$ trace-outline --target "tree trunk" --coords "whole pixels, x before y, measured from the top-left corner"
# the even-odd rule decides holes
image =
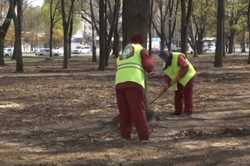
[[[224,14],[225,4],[224,0],[218,0],[217,3],[218,3],[217,14],[217,34],[216,47],[216,51],[214,65],[216,67],[221,67],[223,66],[223,62],[224,46]]]
[[[50,57],[51,57],[53,56],[52,52],[53,46],[53,25],[52,24],[54,23],[51,23],[50,28],[49,42],[49,46],[50,50],[49,49],[50,53]]]
[[[72,0],[70,1],[71,3],[68,11],[66,15],[65,2],[64,0],[61,0],[61,12],[63,25],[64,39],[64,56],[63,69],[68,68],[68,59],[70,55],[71,52],[69,44],[70,44],[70,30],[73,19],[73,13],[75,0]]]
[[[248,2],[247,18],[248,32],[250,32],[250,0]],[[249,51],[248,54],[249,52],[248,59],[248,64],[250,64],[250,44],[248,44]],[[250,43],[250,33],[248,33],[248,43]]]
[[[188,28],[189,32],[189,36],[190,40],[188,40],[189,44],[193,50],[193,56],[196,57],[197,57],[197,43],[195,39],[195,34],[193,26],[193,19],[191,19],[189,26],[189,30]]]
[[[66,69],[68,68],[68,59],[69,55],[68,54],[69,50],[68,46],[69,48],[69,43],[68,45],[69,42],[68,35],[64,35],[64,55],[63,68]],[[65,31],[67,31],[66,29]]]
[[[4,61],[4,36],[3,38],[0,34],[0,66],[3,66],[5,64]]]
[[[114,33],[114,37],[113,50],[113,55],[116,57],[118,57],[119,52],[120,48],[120,38],[119,40],[120,37],[118,31],[118,27],[117,27]]]
[[[72,18],[70,22],[69,36],[69,44],[68,42],[69,46],[69,50],[67,51],[69,51],[68,56],[69,54],[69,59],[71,59],[71,54],[72,50],[71,52],[72,47],[71,49],[72,40],[73,30],[74,23],[74,19]]]
[[[3,24],[1,25],[0,26],[0,66],[4,65],[5,64],[4,61],[4,40],[10,25],[12,17],[13,17],[15,4],[14,0],[9,0],[9,7],[5,20],[3,20]]]
[[[181,53],[182,51],[185,55],[187,51],[187,31],[189,20],[191,16],[192,6],[192,0],[189,0],[188,3],[188,7],[186,4],[186,0],[181,0]]]
[[[246,46],[245,33],[243,33],[241,43],[241,52],[244,53],[246,52]]]
[[[229,54],[233,53],[234,51],[234,42],[235,36],[235,32],[231,32],[229,39]]]
[[[130,42],[130,40],[133,34],[137,33],[142,34],[143,38],[143,45],[146,49],[147,41],[147,39],[149,20],[150,3],[149,0],[134,0],[130,1],[128,0],[124,0],[123,3],[123,16],[122,14],[123,20],[122,26],[123,32],[123,47]]]
[[[248,46],[249,49],[248,54],[249,52],[248,58],[248,62],[246,63],[250,64],[250,44]],[[248,28],[250,32],[250,19],[248,19]],[[250,17],[250,0],[249,3],[249,10],[248,17]],[[248,34],[248,39],[249,41],[248,42],[250,43],[250,33],[248,33],[249,35]]]
[[[15,48],[16,58],[16,72],[23,72],[23,67],[22,50],[22,40],[21,42],[22,37],[21,32],[22,34],[22,20],[23,12],[22,8],[23,4],[23,0],[18,0],[17,2],[16,0],[17,12],[16,19],[14,19],[15,21],[15,40],[16,44],[14,50]]]
[[[203,52],[203,34],[202,33],[198,33],[197,46],[197,52],[198,54],[202,54]]]
[[[99,23],[100,21],[99,25],[100,29],[99,42],[100,47],[99,60],[99,68],[97,69],[101,70],[104,70],[105,68],[105,56],[106,52],[105,48],[106,44],[106,0],[99,0]]]
[[[50,30],[49,41],[49,45],[50,51],[49,49],[50,53],[49,56],[52,57],[52,51],[53,45],[52,47],[53,35],[53,29],[54,25],[53,14],[52,15],[53,9],[53,2],[55,1],[51,0],[50,1],[50,5],[49,9],[50,13],[49,11],[50,19]]]
[[[97,62],[96,51],[95,36],[95,31],[94,24],[93,21],[91,25],[92,29],[92,62]]]
[[[150,10],[149,25],[149,30],[148,35],[149,39],[148,43],[149,41],[148,49],[150,54],[152,51],[152,23],[153,19],[152,21],[153,17],[153,14],[154,0],[150,0]]]
[[[160,36],[160,51],[163,51],[165,47],[166,39],[164,34]]]
[[[106,19],[109,20],[110,27],[109,32],[110,33],[106,33],[106,36],[107,40],[106,38],[105,53],[105,66],[108,66],[109,59],[112,48],[112,43],[114,44],[114,42],[112,42],[112,38],[113,36],[114,38],[115,29],[117,29],[118,25],[119,17],[120,5],[121,7],[120,2],[120,0],[115,0],[115,2],[112,13],[108,13],[111,14],[112,14],[112,15],[111,19]],[[105,22],[106,24],[106,32],[108,32],[107,26],[107,22]],[[106,3],[110,4],[110,0]],[[107,11],[106,12],[107,14]]]

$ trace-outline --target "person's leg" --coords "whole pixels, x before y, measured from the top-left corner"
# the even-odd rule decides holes
[[[178,115],[182,113],[183,109],[183,89],[182,85],[178,83],[177,87],[179,88],[177,89],[179,90],[175,91],[175,110],[174,114]]]
[[[120,89],[116,88],[116,93],[117,103],[119,111],[120,129],[121,136],[126,139],[131,139],[132,124],[129,110],[128,103],[126,97],[126,93],[125,93],[127,88],[124,88]]]
[[[192,114],[193,110],[193,103],[192,99],[193,91],[193,80],[190,80],[186,86],[185,86],[183,91],[184,97],[184,112],[187,114]]]
[[[144,93],[144,89],[141,87],[133,87],[126,91],[126,95],[128,102],[130,113],[132,118],[132,122],[134,123],[140,140],[148,140],[150,135],[146,117],[145,112]]]

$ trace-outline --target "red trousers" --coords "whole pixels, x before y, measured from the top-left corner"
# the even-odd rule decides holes
[[[179,82],[177,86],[179,90],[175,91],[175,112],[178,113],[182,113],[183,111],[183,103],[184,105],[184,113],[191,114],[193,110],[193,103],[192,99],[193,91],[193,80],[194,79],[190,80],[186,86],[184,88]]]
[[[149,129],[146,118],[145,111],[144,94],[144,90],[142,87],[138,86],[131,86],[119,88],[117,85],[116,90],[117,102],[120,115],[120,132],[122,137],[126,139],[131,139],[132,126],[135,125],[137,132],[138,135],[140,140],[148,140],[149,138]]]

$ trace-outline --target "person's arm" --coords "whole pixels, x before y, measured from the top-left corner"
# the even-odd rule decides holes
[[[172,82],[171,78],[166,75],[164,75],[164,84],[162,88],[162,91],[167,91],[169,87],[170,87]]]
[[[153,71],[154,67],[154,63],[153,59],[151,55],[149,55],[148,51],[145,49],[144,48],[141,52],[142,61],[142,65],[145,71],[149,73]]]
[[[174,81],[178,82],[179,80],[185,76],[188,71],[189,66],[188,65],[184,54],[181,54],[178,59],[178,65],[180,66],[180,70],[176,77]]]

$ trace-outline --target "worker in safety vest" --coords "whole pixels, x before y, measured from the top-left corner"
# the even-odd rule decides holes
[[[184,54],[179,52],[171,52],[165,51],[159,54],[159,56],[164,60],[165,64],[165,66],[163,70],[164,74],[165,86],[164,84],[163,91],[167,91],[170,87],[171,88],[176,91],[175,92],[175,111],[172,115],[180,115],[183,113],[187,115],[191,115],[193,111],[193,103],[192,99],[193,89],[193,81],[196,74],[196,70]],[[183,104],[184,106],[184,112],[183,109]]]
[[[143,48],[142,44],[143,42],[142,36],[139,34],[134,34],[131,39],[131,43],[127,44],[120,55],[117,58],[117,68],[115,81],[116,87],[116,93],[118,108],[119,109],[120,129],[121,136],[125,139],[130,140],[131,138],[132,126],[135,125],[138,135],[140,140],[148,140],[150,134],[145,113],[145,100],[144,96],[145,81],[144,72],[150,72],[153,70],[154,64],[151,56],[149,55],[147,50]]]

